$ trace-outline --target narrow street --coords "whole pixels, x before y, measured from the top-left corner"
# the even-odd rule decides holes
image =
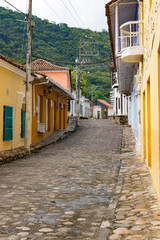
[[[0,239],[6,240],[49,239],[56,239],[60,240],[67,239],[72,239],[76,240],[85,239],[98,239],[103,240],[103,237],[99,231],[101,226],[107,224],[106,217],[106,212],[114,194],[120,168],[120,160],[119,155],[121,147],[122,131],[122,126],[117,125],[110,120],[82,120],[80,129],[69,137],[30,156],[0,167]]]
[[[30,156],[5,165],[0,166],[0,240],[27,240],[31,239],[46,240],[51,240],[53,239],[62,240],[155,240],[160,239],[160,211],[157,198],[150,175],[144,161],[135,155],[135,141],[131,128],[127,126],[123,127],[110,120],[81,120],[80,127],[76,132],[62,140],[45,148]]]

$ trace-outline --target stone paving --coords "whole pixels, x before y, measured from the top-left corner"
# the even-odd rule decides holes
[[[75,117],[70,117],[69,123],[68,124],[68,128],[63,130],[59,130],[52,133],[49,137],[45,139],[40,142],[33,144],[31,144],[30,152],[32,153],[44,147],[57,142],[57,141],[61,140],[66,137],[72,133],[76,130],[76,121]],[[1,151],[0,154],[0,165],[2,165],[10,162],[27,156],[30,154],[28,150],[23,146],[18,148],[5,151]]]
[[[151,240],[160,239],[160,212],[155,192],[148,172],[143,161],[136,157],[134,150],[135,144],[131,128],[117,125],[112,120],[83,120],[79,130],[61,141],[49,146],[30,156],[5,165],[0,166],[0,239],[5,240],[27,240],[31,239],[48,240],[54,239],[63,240],[67,239],[72,240],[103,240],[140,239]]]
[[[143,239],[148,240],[153,240],[160,239],[160,212],[156,195],[155,191],[152,184],[151,178],[146,167],[144,162],[140,158],[136,157],[134,150],[134,140],[131,128],[127,127],[124,127],[123,136],[123,142],[124,148],[122,148],[122,153],[121,157],[122,161],[121,167],[119,175],[119,184],[117,184],[117,190],[115,193],[118,200],[116,204],[116,208],[114,210],[114,217],[111,222],[112,227],[108,239],[113,240],[128,239],[139,240]]]
[[[120,161],[119,154],[121,149],[122,127],[109,120],[82,120],[80,129],[68,137],[35,153],[28,157],[0,166],[0,239],[17,240],[39,239],[44,240],[50,239],[89,240],[104,237],[108,233],[106,217],[106,212],[115,190],[120,167]],[[117,157],[113,156],[117,153]]]

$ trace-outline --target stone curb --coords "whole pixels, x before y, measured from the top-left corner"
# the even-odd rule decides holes
[[[96,239],[97,240],[104,240],[108,239],[108,238],[111,233],[112,228],[113,230],[114,219],[115,213],[117,206],[121,193],[123,185],[123,164],[124,157],[128,157],[131,155],[135,155],[134,149],[135,150],[134,144],[129,150],[125,141],[126,140],[124,134],[124,128],[129,127],[130,129],[130,126],[126,125],[128,126],[123,126],[123,129],[121,143],[121,153],[118,155],[116,156],[120,158],[120,166],[118,178],[117,184],[116,186],[114,195],[110,202],[109,207],[108,205],[108,210],[106,214],[106,221],[102,222],[98,236]],[[105,224],[105,222],[107,227],[105,228],[103,228],[104,223]]]
[[[24,148],[26,147],[21,147],[11,150],[0,152],[0,165],[4,165],[5,164],[16,160],[30,155],[37,152],[39,150],[45,147],[55,143],[61,140],[62,140],[70,135],[75,132],[78,128],[78,126],[74,126],[69,128],[68,129],[63,131],[59,136],[55,137],[53,137],[53,139],[49,141],[46,139],[38,143],[34,144],[31,145],[30,153],[27,149]]]

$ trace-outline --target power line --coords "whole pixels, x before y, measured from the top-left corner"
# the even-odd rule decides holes
[[[15,9],[19,12],[26,16],[26,14],[21,11],[16,7],[10,3],[6,0],[4,0],[6,3]]]
[[[61,1],[70,14],[78,25],[80,28],[81,26],[80,25],[72,13],[64,2],[63,0],[61,0]]]
[[[22,46],[21,46],[21,62],[23,57],[24,49],[23,48],[24,48],[24,43],[25,43],[25,34],[26,34],[26,22],[24,22],[24,29],[23,30]],[[26,14],[27,14],[27,3],[26,3]],[[27,2],[27,1],[26,1]]]
[[[82,64],[82,63],[69,62],[65,62],[57,61],[56,60],[43,58],[33,54],[32,53],[32,57],[35,57],[37,59],[41,58],[42,59],[49,62],[54,63],[56,63],[66,65],[82,65],[80,64],[85,65],[93,65],[101,63],[105,63],[106,62],[111,61],[111,58],[105,59],[103,61],[91,62],[87,62]]]
[[[63,21],[62,19],[56,12],[49,4],[46,0],[43,1],[46,3],[46,4],[54,13],[60,20],[62,23]]]
[[[70,3],[70,4],[75,13],[85,28],[85,25],[80,17],[74,7],[70,0],[67,1]]]

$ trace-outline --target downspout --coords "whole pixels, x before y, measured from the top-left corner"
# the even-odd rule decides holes
[[[47,80],[47,81],[39,83],[33,84],[33,116],[35,116],[35,86],[40,85],[44,85],[49,83],[49,80]]]

